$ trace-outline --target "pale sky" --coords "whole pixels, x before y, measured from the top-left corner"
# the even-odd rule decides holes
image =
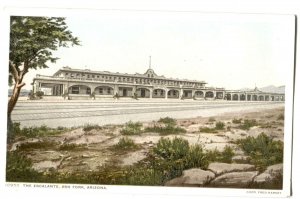
[[[280,86],[286,84],[287,71],[293,68],[294,27],[292,17],[285,15],[221,14],[209,14],[186,12],[101,11],[92,13],[79,13],[75,16],[68,15],[66,21],[74,36],[78,36],[82,45],[68,48],[61,48],[54,54],[60,58],[55,64],[50,64],[50,68],[36,71],[32,70],[26,75],[26,89],[31,89],[30,83],[36,74],[51,75],[64,65],[72,68],[127,73],[143,73],[148,69],[149,56],[152,56],[152,67],[156,73],[167,77],[206,81],[208,86],[223,87],[227,89],[254,88],[255,84],[259,87],[271,85]]]

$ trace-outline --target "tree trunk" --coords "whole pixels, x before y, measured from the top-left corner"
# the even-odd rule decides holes
[[[18,86],[18,84],[15,84],[12,95],[9,100],[8,103],[8,113],[7,111],[8,116],[11,115],[12,112],[18,99],[22,86]]]
[[[14,127],[13,122],[11,118],[11,114],[17,102],[22,86],[17,86],[20,84],[15,84],[12,95],[8,102],[7,122],[7,142],[8,144],[13,140],[14,136]]]

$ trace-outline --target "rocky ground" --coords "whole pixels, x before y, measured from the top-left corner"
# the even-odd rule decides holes
[[[278,164],[270,166],[264,171],[259,171],[255,166],[248,163],[247,160],[248,156],[239,148],[235,141],[250,136],[256,137],[263,132],[267,135],[275,140],[283,141],[284,120],[279,118],[284,112],[283,108],[270,110],[241,112],[231,113],[210,117],[199,117],[191,119],[177,119],[177,126],[185,129],[187,133],[165,135],[161,135],[156,132],[145,132],[139,135],[126,135],[139,147],[129,150],[115,150],[114,146],[124,137],[120,132],[124,127],[124,125],[108,125],[89,130],[84,130],[84,127],[75,129],[56,135],[31,138],[19,137],[13,144],[9,146],[9,151],[14,151],[21,150],[26,156],[32,160],[33,164],[32,168],[40,172],[56,171],[61,172],[95,171],[105,165],[112,165],[124,166],[133,165],[146,158],[148,153],[157,143],[161,137],[172,138],[179,137],[185,139],[191,144],[201,144],[205,150],[216,150],[223,151],[226,146],[231,146],[234,150],[234,155],[231,163],[211,162],[206,170],[198,168],[194,168],[183,171],[182,175],[165,183],[166,186],[196,186],[229,187],[246,187],[250,184],[257,183],[264,183],[268,181],[276,180],[277,175],[282,175],[283,164]],[[238,127],[240,123],[234,123],[232,119],[255,119],[258,124],[245,131]],[[214,133],[201,132],[199,129],[204,127],[213,128],[217,122],[224,122],[225,128]],[[142,123],[142,129],[152,126],[158,122],[155,121]]]

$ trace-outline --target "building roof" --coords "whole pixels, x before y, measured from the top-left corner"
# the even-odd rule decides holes
[[[65,66],[58,70],[53,76],[55,76],[61,72],[65,71],[66,72],[88,73],[93,74],[105,75],[122,76],[132,77],[143,78],[152,78],[156,79],[165,80],[179,81],[196,83],[207,84],[205,81],[201,81],[184,79],[172,78],[168,78],[162,75],[162,76],[157,75],[154,71],[154,70],[150,68],[143,74],[138,73],[132,74],[115,72],[105,71],[93,71],[89,69],[74,69],[68,66]],[[150,75],[154,74],[153,75],[153,76]],[[148,76],[149,75],[151,76]]]

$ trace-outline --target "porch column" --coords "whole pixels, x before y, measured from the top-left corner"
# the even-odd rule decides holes
[[[165,89],[165,99],[168,99],[168,89]]]
[[[192,99],[196,98],[195,97],[195,92],[197,91],[193,90],[192,91]]]
[[[150,93],[149,98],[152,99],[153,95],[152,97],[153,93],[153,88],[151,88],[149,89]]]

